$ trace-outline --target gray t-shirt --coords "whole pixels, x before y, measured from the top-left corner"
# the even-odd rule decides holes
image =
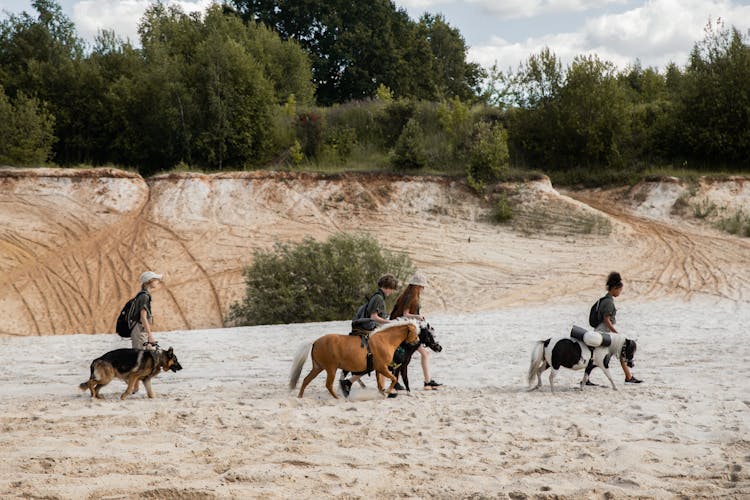
[[[141,310],[146,309],[148,319],[149,323],[153,321],[151,310],[151,297],[148,291],[143,291],[138,293],[136,297],[131,310],[129,319],[131,324],[140,324],[140,316]]]
[[[370,299],[366,308],[365,313],[365,318],[371,318],[372,313],[377,313],[381,318],[385,318],[385,301],[384,296],[381,291],[380,293],[375,293]]]
[[[601,322],[603,322],[604,318],[609,315],[610,316],[610,320],[613,325],[616,324],[616,313],[617,311],[614,302],[614,297],[608,293],[606,296],[601,299],[599,306],[599,317]]]

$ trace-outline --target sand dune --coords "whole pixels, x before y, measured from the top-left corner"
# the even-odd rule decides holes
[[[602,276],[616,266],[627,278],[630,289],[643,298],[711,296],[748,301],[747,283],[750,278],[750,243],[673,215],[672,209],[686,192],[696,204],[707,199],[724,209],[741,207],[750,197],[750,185],[741,179],[692,187],[674,182],[648,182],[629,191],[558,193],[547,180],[501,185],[489,196],[477,197],[461,182],[448,178],[353,174],[331,176],[266,172],[162,175],[145,180],[135,174],[111,169],[0,169],[0,314],[6,319],[0,326],[0,336],[111,332],[121,305],[138,290],[137,278],[145,268],[167,274],[167,285],[158,298],[157,328],[163,330],[221,327],[231,304],[244,293],[242,269],[252,261],[253,251],[270,249],[275,242],[299,241],[305,236],[322,239],[337,231],[370,231],[389,249],[407,252],[432,282],[432,295],[426,298],[425,308],[443,312],[471,312],[525,304],[543,304],[550,300],[586,301],[600,292]],[[500,191],[507,193],[516,213],[510,225],[497,225],[489,222],[494,200]]]
[[[333,400],[325,389],[323,375],[313,381],[302,400],[287,390],[290,361],[300,344],[332,331],[345,331],[346,323],[290,325],[157,334],[162,345],[174,346],[184,370],[159,376],[153,383],[157,397],[149,401],[142,392],[123,402],[118,397],[125,385],[116,381],[103,389],[106,401],[93,401],[75,387],[88,376],[89,361],[109,349],[124,345],[115,335],[0,338],[6,363],[0,378],[0,497],[10,498],[390,498],[747,498],[750,493],[750,394],[747,383],[750,309],[725,299],[663,300],[644,303],[623,297],[619,304],[620,329],[640,342],[635,373],[647,382],[639,386],[624,385],[619,367],[612,368],[619,391],[600,386],[577,391],[581,372],[562,371],[557,381],[559,392],[550,395],[546,374],[542,392],[526,393],[525,378],[532,341],[566,333],[572,323],[586,320],[583,308],[556,304],[473,314],[434,315],[431,319],[445,351],[432,357],[433,377],[447,385],[438,391],[417,390],[392,400],[380,400],[369,377],[367,390],[354,389],[351,401]],[[418,356],[409,369],[413,388],[421,384]],[[595,370],[591,378],[602,385],[607,379]]]

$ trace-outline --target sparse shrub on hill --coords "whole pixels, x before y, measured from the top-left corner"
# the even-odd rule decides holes
[[[427,163],[427,149],[425,146],[424,135],[419,122],[415,118],[411,118],[407,123],[394,148],[393,164],[396,169],[401,170],[419,169],[424,167]]]
[[[717,226],[722,230],[731,234],[744,237],[750,237],[750,216],[741,210],[739,210],[732,215],[733,216],[722,218],[718,221]]]
[[[401,282],[414,272],[413,266],[408,256],[383,249],[375,239],[369,235],[338,233],[321,243],[308,237],[297,245],[278,243],[271,251],[255,253],[252,265],[245,269],[246,294],[243,300],[231,306],[229,321],[238,325],[277,324],[351,319],[367,295],[375,292],[377,279],[386,272],[395,275]]]
[[[466,171],[468,184],[478,191],[481,190],[485,183],[495,181],[502,177],[509,169],[509,156],[506,131],[499,123],[493,124],[485,122],[476,122],[474,129],[473,140],[469,148],[469,157]]]
[[[0,164],[22,165],[31,164],[41,165],[47,162],[52,152],[52,146],[55,140],[53,133],[54,119],[47,110],[45,106],[36,99],[27,97],[21,91],[12,102],[7,97],[1,85],[0,88]]]

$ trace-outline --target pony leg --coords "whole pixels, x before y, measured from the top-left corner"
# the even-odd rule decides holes
[[[408,393],[409,391],[410,393],[410,388],[408,378],[408,364],[404,363],[399,369],[399,372],[404,383],[404,386]]]
[[[549,367],[545,363],[545,366],[537,371],[537,376],[538,382],[536,388],[536,389],[540,389],[542,386],[542,378],[541,376],[544,371]]]
[[[551,391],[552,392],[554,393],[554,379],[556,375],[558,370],[553,368],[552,368],[550,373],[549,380]]]
[[[329,392],[335,399],[340,399],[333,389],[333,383],[335,379],[336,367],[332,369],[326,369],[326,381],[325,385]]]
[[[379,377],[377,377],[378,381],[378,387],[379,391],[387,397],[392,391],[397,381],[397,378],[393,376],[386,365],[379,370],[375,373],[391,381],[391,383],[387,390],[383,391],[383,385]]]
[[[307,386],[323,369],[317,362],[313,361],[313,364],[310,372],[304,379],[301,385],[300,390],[298,394],[298,398],[302,397],[305,389]]]
[[[600,367],[610,382],[613,390],[617,391],[617,388],[612,377],[610,372],[608,368],[603,366],[600,366]]]
[[[585,386],[589,380],[590,374],[595,366],[593,359],[591,359],[588,364],[585,370],[584,371],[584,375],[580,383],[580,390],[583,391]]]

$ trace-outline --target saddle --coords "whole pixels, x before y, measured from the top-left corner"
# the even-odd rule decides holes
[[[373,370],[374,363],[373,362],[373,356],[369,344],[369,336],[371,332],[367,330],[358,328],[353,328],[349,335],[355,335],[360,337],[361,346],[367,350],[366,365],[365,371],[357,372],[351,372],[355,375],[363,375],[365,374],[369,375]]]

